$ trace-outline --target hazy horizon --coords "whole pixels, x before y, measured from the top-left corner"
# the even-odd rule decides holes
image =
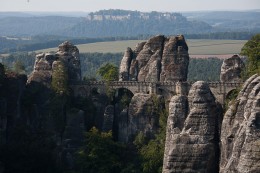
[[[206,11],[239,11],[260,10],[260,0],[220,0],[216,1],[202,0],[198,0],[194,1],[190,0],[183,0],[179,1],[175,0],[162,0],[158,1],[152,0],[144,0],[140,1],[136,0],[54,0],[5,0],[1,0],[0,12],[76,12],[90,12],[97,11],[105,9],[118,9],[148,12],[150,11],[173,12],[183,12]]]

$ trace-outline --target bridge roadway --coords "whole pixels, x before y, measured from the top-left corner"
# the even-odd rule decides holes
[[[79,81],[75,82],[70,86],[73,91],[75,96],[80,96],[85,97],[95,90],[99,93],[106,93],[107,89],[118,89],[123,88],[127,89],[133,93],[133,94],[137,93],[156,94],[160,94],[164,96],[169,100],[173,95],[180,94],[188,94],[189,89],[193,83],[189,82],[152,82],[130,81],[112,81],[108,82],[100,81]],[[218,81],[216,82],[208,82],[209,86],[217,101],[223,104],[225,99],[230,92],[235,89],[240,87],[243,83],[232,83],[227,82],[223,83]]]

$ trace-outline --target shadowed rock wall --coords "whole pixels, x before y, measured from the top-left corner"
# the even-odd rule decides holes
[[[223,173],[229,172],[246,173],[255,173],[260,172],[260,91],[260,76],[254,75],[247,80],[244,84],[236,99],[229,104],[229,108],[225,114],[222,125],[221,134],[221,151],[220,172]]]

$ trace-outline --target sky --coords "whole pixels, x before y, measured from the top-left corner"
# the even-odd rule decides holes
[[[260,9],[260,0],[0,0],[0,11],[32,11],[43,12],[47,11],[58,12],[92,12],[104,9],[121,9],[128,10],[149,11],[165,11],[170,12],[193,11],[207,11],[238,10],[245,10]]]

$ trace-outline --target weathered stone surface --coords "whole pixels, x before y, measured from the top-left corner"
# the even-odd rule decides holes
[[[231,172],[244,173],[255,173],[260,172],[260,91],[260,76],[254,75],[245,82],[242,89],[239,93],[237,97],[233,102],[229,104],[229,108],[225,114],[222,125],[221,136],[221,149],[220,172],[223,173]]]
[[[56,57],[55,56],[51,54],[47,54],[43,53],[44,54],[40,54],[36,55],[36,59],[33,72],[31,74],[29,77],[28,82],[29,83],[32,81],[38,82],[43,84],[47,86],[49,86],[51,82],[52,74],[52,64],[56,59]]]
[[[11,72],[6,75],[7,76],[3,79],[2,83],[3,82],[1,86],[0,87],[0,136],[0,146],[7,143],[8,137],[9,139],[20,119],[26,119],[23,115],[22,107],[23,105],[23,97],[26,86],[27,75],[21,75]]]
[[[245,64],[244,63],[238,55],[234,55],[230,58],[228,58],[224,60],[222,65],[221,68],[220,81],[223,82],[242,82],[241,77],[241,73],[244,68],[245,68]]]
[[[124,109],[123,109],[119,116],[118,123],[119,121],[118,126],[118,141],[126,143],[128,142],[128,128],[129,124],[128,117],[128,108]]]
[[[184,36],[179,36],[175,37],[171,37],[165,42],[164,51],[163,49],[162,65],[161,70],[160,81],[186,81],[187,79],[188,70],[189,58],[188,51],[188,47],[185,41]]]
[[[75,110],[72,112],[68,112],[66,116],[66,126],[64,132],[62,144],[62,150],[61,152],[62,160],[66,169],[71,169],[75,168],[76,151],[81,147],[83,142],[85,129],[84,124],[84,112],[81,110]]]
[[[106,132],[110,131],[111,130],[112,132],[114,117],[114,107],[113,105],[109,105],[105,108],[104,117],[102,130]]]
[[[52,77],[53,67],[56,61],[63,61],[68,71],[69,80],[71,81],[80,80],[81,78],[81,71],[80,66],[79,51],[77,47],[66,41],[60,45],[56,54],[47,53],[37,54],[33,72],[31,74],[28,80],[28,84],[32,81],[38,82],[43,84],[46,86],[50,86]]]
[[[143,42],[137,45],[135,50],[131,54],[128,47],[126,51],[121,63],[120,68],[120,75],[119,77],[121,81],[133,80],[142,81],[154,81],[152,82],[161,81],[186,81],[187,77],[188,67],[189,62],[188,47],[183,36],[170,37],[168,38],[162,35],[158,35],[149,39],[147,42]]]
[[[158,115],[157,116],[156,113],[159,105],[155,106],[155,100],[153,99],[163,99],[159,96],[155,96],[148,94],[144,94],[138,93],[133,96],[130,104],[128,109],[124,109],[120,115],[119,120],[119,130],[118,135],[119,141],[124,142],[128,142],[133,141],[135,136],[140,132],[142,132],[145,136],[149,138],[153,137],[153,136],[158,129],[158,122],[159,124]]]
[[[128,47],[124,55],[124,56],[121,61],[120,68],[120,75],[119,80],[122,81],[128,81],[129,79],[129,70],[133,56],[133,52],[131,48]]]
[[[182,173],[191,172],[195,173],[200,172],[209,172],[213,173],[218,172],[218,133],[219,135],[218,126],[218,115],[221,110],[219,110],[214,98],[206,82],[198,81],[192,85],[188,96],[174,96],[171,100],[169,107],[169,115],[167,125],[165,149],[163,169],[163,173],[176,173],[174,172]]]
[[[60,45],[59,44],[58,51],[56,54],[57,57],[58,55],[58,60],[63,60],[63,61],[68,68],[68,73],[70,82],[71,81],[80,80],[81,78],[81,68],[80,63],[79,52],[78,48],[69,42],[67,41],[65,41],[65,42]]]

